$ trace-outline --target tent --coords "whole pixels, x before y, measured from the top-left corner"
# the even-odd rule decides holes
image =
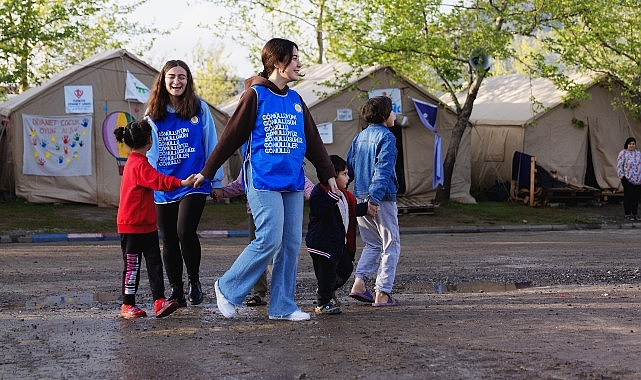
[[[511,177],[512,159],[516,150],[536,157],[537,164],[547,170],[555,179],[574,186],[584,186],[614,191],[621,185],[616,173],[616,158],[627,137],[641,138],[641,122],[613,104],[618,95],[617,90],[610,90],[588,75],[577,75],[573,77],[575,82],[586,86],[589,99],[569,104],[563,100],[565,93],[557,88],[551,81],[543,78],[531,78],[517,74],[486,78],[481,87],[470,118],[472,125],[472,189],[485,189],[499,181],[509,181]]]
[[[70,202],[93,204],[103,207],[117,207],[119,199],[120,177],[119,171],[126,159],[127,152],[117,148],[112,131],[116,126],[142,117],[146,106],[138,99],[125,100],[126,85],[128,72],[133,76],[135,90],[143,94],[150,89],[159,71],[125,50],[117,49],[100,53],[57,74],[44,83],[8,100],[0,105],[0,114],[2,122],[0,149],[2,160],[0,176],[0,193],[14,195],[35,203]],[[218,130],[222,131],[226,115],[209,104]],[[51,168],[53,174],[40,173],[38,167],[34,167],[34,161],[44,167]],[[35,149],[47,144],[47,149]],[[59,129],[54,132],[54,123]]]
[[[428,202],[435,198],[436,191],[432,186],[434,167],[434,133],[430,131],[422,124],[411,99],[417,99],[437,106],[436,129],[442,137],[443,152],[446,150],[456,118],[449,108],[422,88],[397,73],[390,67],[374,66],[361,71],[356,70],[345,63],[317,64],[303,70],[305,76],[291,87],[299,93],[309,108],[322,136],[329,154],[337,154],[345,159],[353,138],[368,124],[360,117],[360,109],[371,90],[375,94],[386,94],[392,97],[397,115],[397,125],[391,130],[396,134],[399,151],[396,169],[400,184],[399,196],[414,199],[419,202]],[[451,199],[466,203],[475,203],[474,198],[469,194],[470,182],[470,134],[466,131],[459,148],[452,182]],[[232,114],[237,104],[237,98],[219,106],[225,113]],[[317,181],[315,169],[306,161],[305,168],[306,175],[313,181]]]

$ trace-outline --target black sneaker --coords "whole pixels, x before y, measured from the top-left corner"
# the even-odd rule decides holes
[[[334,306],[331,302],[320,306],[316,306],[315,311],[315,313],[319,315],[324,314],[331,315],[336,314],[340,314],[342,311],[339,306]]]

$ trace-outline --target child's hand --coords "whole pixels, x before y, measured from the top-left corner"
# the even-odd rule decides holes
[[[374,217],[377,215],[378,210],[378,206],[368,202],[368,206],[367,215]]]
[[[223,192],[221,188],[212,188],[211,193],[210,195],[215,202],[220,202],[223,198]]]
[[[193,187],[196,181],[196,176],[195,174],[191,174],[190,176],[183,180],[181,180],[181,186],[188,187]]]

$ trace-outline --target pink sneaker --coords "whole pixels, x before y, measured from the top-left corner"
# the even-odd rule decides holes
[[[122,318],[128,319],[132,319],[146,317],[146,312],[143,310],[139,308],[134,305],[127,305],[123,304],[121,307],[121,314]]]
[[[159,298],[154,301],[154,311],[157,318],[162,318],[172,313],[180,307],[178,302],[174,299],[166,300],[163,298]]]

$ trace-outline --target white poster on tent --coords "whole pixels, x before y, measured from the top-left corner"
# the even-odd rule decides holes
[[[92,86],[80,85],[76,86],[64,86],[65,113],[93,113],[93,93]]]
[[[49,176],[79,176],[92,174],[92,115],[44,116],[22,114],[24,139],[23,158],[23,174]]]
[[[327,123],[323,123],[317,124],[317,128],[320,136],[324,144],[332,144],[333,142],[333,123],[329,122],[325,122]]]
[[[380,96],[386,96],[391,98],[392,102],[392,111],[396,114],[402,114],[402,103],[401,92],[400,88],[385,88],[381,89],[371,89],[368,93],[369,98]]]

